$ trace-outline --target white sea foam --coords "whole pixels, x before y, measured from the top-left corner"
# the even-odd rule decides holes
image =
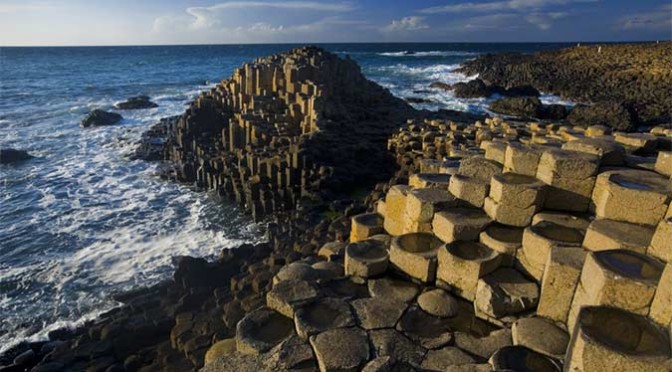
[[[443,57],[456,56],[473,56],[478,54],[473,52],[459,51],[398,51],[396,52],[387,52],[377,53],[378,55],[390,57],[432,57],[439,56]]]

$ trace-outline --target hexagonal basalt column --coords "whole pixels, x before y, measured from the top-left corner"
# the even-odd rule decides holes
[[[377,276],[383,274],[387,270],[389,259],[389,255],[384,243],[376,240],[368,240],[360,242],[351,243],[346,246],[345,255],[345,274],[351,276],[355,276],[363,278],[367,278]]]
[[[409,176],[409,186],[416,188],[436,188],[447,189],[448,187],[451,176],[449,174],[437,173],[419,173]]]
[[[449,190],[453,195],[459,199],[459,204],[466,207],[481,208],[489,192],[489,188],[490,186],[489,181],[484,181],[480,179],[457,174],[451,177],[449,186]]]
[[[663,271],[651,305],[649,316],[652,319],[662,326],[668,325],[672,326],[672,263],[668,263]]]
[[[434,281],[436,277],[437,263],[437,254],[443,242],[431,233],[409,233],[393,238],[390,250],[390,262],[398,269],[411,277],[426,283]]]
[[[269,350],[293,333],[294,326],[292,320],[268,308],[259,308],[246,315],[243,319],[239,321],[236,327],[236,347],[238,352],[245,354],[260,354]]]
[[[545,221],[532,226],[525,228],[522,241],[522,250],[519,259],[520,263],[523,267],[531,276],[540,281],[552,247],[580,247],[584,239],[583,231]]]
[[[580,278],[580,282],[573,299],[568,320],[568,329],[573,329],[580,308],[584,306],[609,306],[619,308],[643,315],[647,315],[659,281],[663,271],[663,265],[656,260],[645,255],[626,250],[611,250],[589,253],[583,266]]]
[[[405,223],[405,214],[407,194],[411,190],[409,186],[405,185],[393,185],[386,194],[385,203],[385,211],[384,228],[390,235],[395,236],[403,234]]]
[[[665,333],[659,329],[646,317],[615,308],[590,306],[581,309],[573,332],[565,362],[565,371],[617,371],[640,372],[660,372],[669,371],[670,345],[669,339]]]
[[[514,172],[520,174],[534,177],[536,175],[539,163],[542,153],[541,149],[517,143],[510,143],[507,147],[505,154],[504,165],[504,172]]]
[[[434,214],[438,212],[455,206],[456,202],[456,198],[447,190],[427,188],[416,189],[409,192],[406,201],[405,222],[404,233],[423,232],[431,232],[431,224]]]
[[[452,208],[451,210],[435,213],[432,223],[432,228],[435,235],[446,243],[449,243],[458,240],[468,241],[477,239],[480,233],[491,221],[489,217],[480,209],[462,208]]]
[[[657,157],[655,165],[655,171],[659,173],[668,177],[672,177],[672,151],[659,151]]]
[[[601,173],[597,178],[592,196],[596,217],[638,224],[656,225],[665,215],[672,193],[669,179],[654,172],[635,170],[615,170]]]
[[[598,251],[618,249],[626,249],[642,253],[646,252],[647,248],[650,244],[655,230],[649,226],[634,224],[626,222],[616,221],[605,219],[597,219],[592,222],[587,229],[583,245],[587,250],[594,251]]]
[[[478,280],[482,277],[490,273],[499,267],[501,260],[501,255],[482,244],[474,242],[456,241],[439,248],[438,255],[437,285],[446,286],[460,296],[470,301],[474,301]]]
[[[543,205],[543,201],[545,194],[545,184],[533,177],[512,173],[504,173],[493,176],[491,179],[489,196],[496,202],[500,204],[504,204],[520,208],[527,208],[533,205],[539,207]]]
[[[564,144],[561,148],[568,150],[582,152],[599,156],[600,158],[600,164],[603,166],[618,166],[623,164],[625,159],[625,149],[619,144],[611,140],[591,138],[583,138],[576,140],[570,141]]]
[[[672,218],[669,217],[661,220],[657,226],[649,246],[647,250],[647,254],[669,263],[672,263]]]
[[[498,252],[502,257],[502,266],[512,266],[518,251],[522,246],[523,229],[499,224],[492,224],[479,234],[479,242],[485,245],[491,249]]]
[[[595,177],[598,167],[598,156],[579,152],[563,150],[546,150],[541,157],[536,177],[550,186],[545,201],[545,207],[549,209],[584,212],[588,209],[589,204],[595,182]]]
[[[572,301],[578,284],[582,268],[585,260],[586,252],[581,248],[552,247],[543,274],[541,282],[541,292],[539,302],[537,308],[537,315],[562,323],[566,323],[571,306]]]
[[[379,234],[384,232],[383,225],[383,219],[378,213],[366,213],[352,217],[351,222],[350,242],[356,242],[364,240],[374,235]]]

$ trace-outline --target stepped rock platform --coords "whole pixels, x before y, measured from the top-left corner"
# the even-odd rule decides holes
[[[176,259],[177,269],[172,280],[150,289],[119,295],[123,305],[77,331],[52,334],[51,341],[18,349],[6,370],[59,371],[380,371],[669,371],[672,367],[670,336],[672,329],[672,239],[665,238],[670,231],[672,190],[669,148],[672,132],[659,126],[633,136],[598,126],[583,127],[551,122],[533,122],[414,111],[383,89],[365,80],[354,62],[340,59],[318,48],[307,47],[247,64],[211,91],[198,98],[182,117],[166,121],[153,130],[163,136],[150,153],[173,163],[173,178],[211,189],[240,203],[256,217],[267,216],[266,242],[223,250],[217,261],[183,257]],[[345,190],[371,183],[371,191],[360,200]],[[592,145],[574,147],[575,140]]]

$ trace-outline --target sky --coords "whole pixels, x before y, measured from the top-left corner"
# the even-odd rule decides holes
[[[672,36],[672,0],[434,0],[286,1],[270,0],[236,1],[208,0],[0,0],[0,46],[24,45],[47,46],[88,45],[228,44],[255,43],[397,42],[528,42],[669,40]]]

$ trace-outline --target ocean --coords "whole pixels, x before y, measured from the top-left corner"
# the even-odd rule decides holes
[[[299,45],[206,45],[200,46],[17,48],[0,48],[0,146],[27,150],[37,158],[20,164],[0,166],[0,352],[23,340],[42,340],[50,330],[79,324],[118,305],[111,298],[112,294],[156,283],[173,275],[172,257],[186,255],[213,258],[224,248],[261,240],[263,229],[241,213],[235,205],[189,187],[161,180],[157,175],[157,165],[127,158],[144,131],[163,117],[180,114],[197,95],[232,73],[235,68],[256,58],[288,50]],[[428,101],[413,106],[433,110],[444,108],[474,112],[487,112],[488,99],[456,99],[451,93],[427,88],[433,82],[455,83],[473,78],[453,72],[461,63],[482,53],[529,52],[567,47],[571,44],[326,44],[321,46],[344,57],[348,55],[360,64],[365,75],[401,98],[422,98]],[[125,119],[117,126],[83,129],[79,124],[83,117],[95,107],[120,112]],[[124,111],[113,110],[114,104],[135,95],[147,95],[160,106],[152,109]],[[543,94],[543,102],[564,103],[559,98]]]

